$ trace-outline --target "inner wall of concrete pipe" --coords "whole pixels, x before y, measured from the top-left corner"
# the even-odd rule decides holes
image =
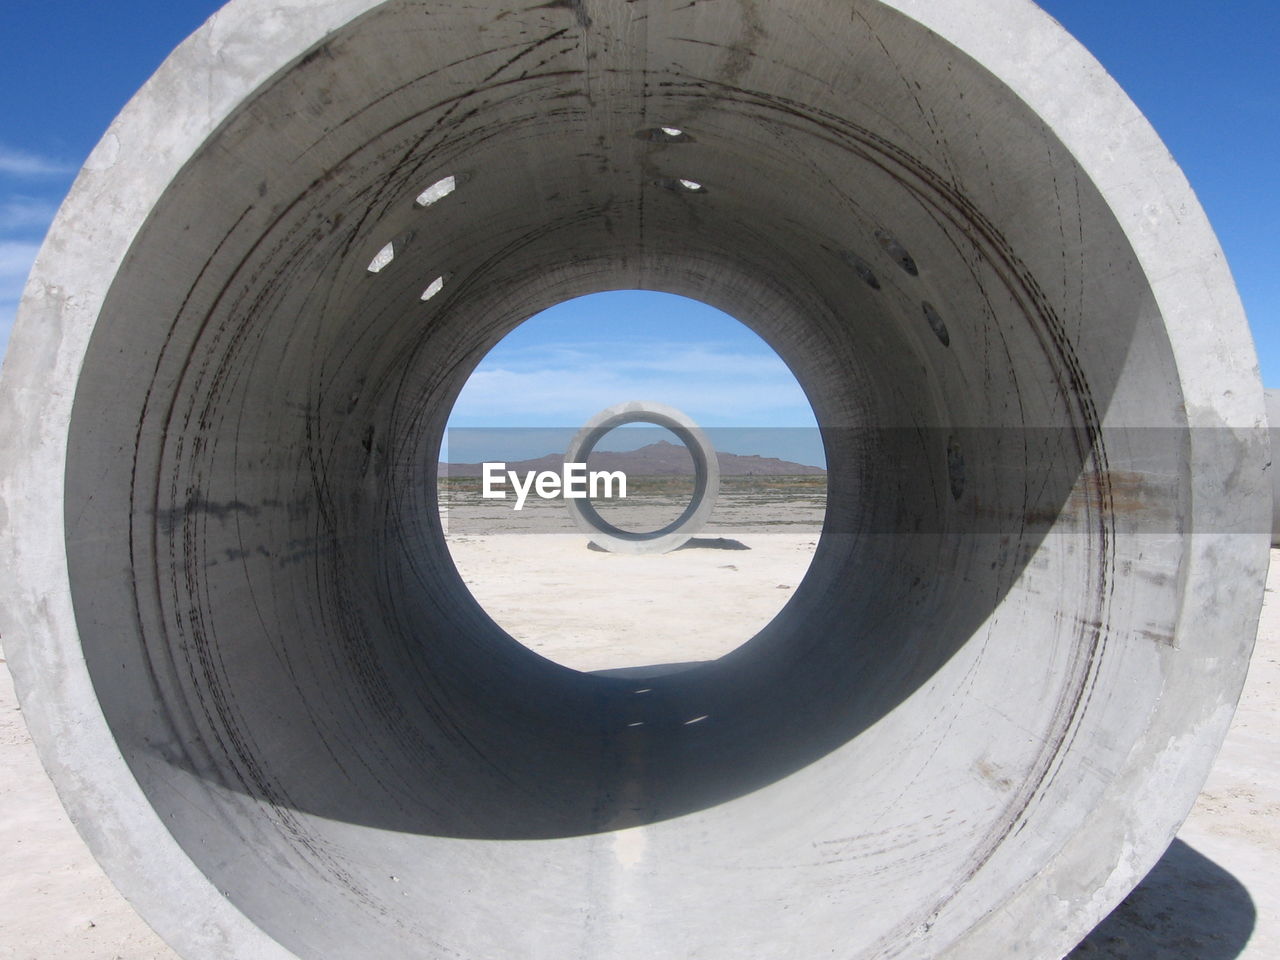
[[[945,957],[1060,956],[1158,859],[1196,786],[1147,796],[1137,769],[1162,751],[1160,702],[1186,673],[1176,656],[1185,569],[1191,481],[1183,443],[1145,443],[1103,425],[1186,426],[1180,374],[1145,270],[1094,183],[1043,120],[980,64],[907,16],[879,3],[566,3],[523,9],[396,1],[372,6],[286,66],[223,120],[162,193],[109,286],[76,386],[66,465],[67,562],[79,638],[101,712],[144,798],[209,885],[283,952],[300,958],[756,956]],[[633,286],[697,297],[749,323],[797,373],[824,431],[830,472],[828,521],[809,575],[777,618],[744,646],[713,664],[643,684],[577,673],[539,658],[505,635],[472,600],[450,562],[434,504],[435,454],[451,403],[484,352],[524,318],[573,295]],[[254,955],[229,925],[215,943],[173,932],[190,956]],[[1222,724],[1188,708],[1186,738],[1211,739]],[[1219,682],[1228,713],[1243,666]],[[1187,760],[1203,777],[1216,742]]]

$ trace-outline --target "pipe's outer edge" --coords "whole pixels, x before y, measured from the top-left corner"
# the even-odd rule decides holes
[[[380,4],[365,0],[234,0],[177,49],[123,111],[94,149],[55,220],[26,286],[0,381],[0,544],[10,583],[0,628],[23,711],[44,764],[77,826],[108,875],[179,954],[276,960],[292,957],[224,899],[183,853],[136,785],[100,712],[79,645],[68,580],[63,511],[67,432],[77,376],[106,291],[152,207],[188,159],[247,97],[331,32]],[[1188,670],[1210,674],[1233,695],[1203,706],[1198,716],[1156,714],[1149,729],[1148,753],[1118,778],[1110,796],[1133,808],[1135,783],[1162,810],[1189,810],[1229,724],[1256,631],[1261,595],[1245,596],[1266,574],[1266,496],[1226,502],[1219,495],[1235,483],[1264,487],[1265,417],[1257,365],[1243,310],[1219,244],[1183,175],[1146,119],[1088,52],[1028,0],[981,0],[943,5],[927,0],[884,0],[981,62],[1043,118],[1080,163],[1110,206],[1149,277],[1179,368],[1191,430],[1193,520],[1178,636]],[[1041,913],[1054,896],[1048,871],[971,931],[970,941],[1046,927]],[[1142,822],[1126,823],[1135,856],[1118,866],[1093,898],[1099,920],[1152,864],[1167,837],[1145,838]],[[1237,444],[1238,459],[1225,458],[1208,438],[1223,429],[1260,438]],[[1058,856],[1064,861],[1080,855],[1087,838],[1077,836]],[[1225,635],[1241,638],[1231,656],[1222,656]],[[1057,946],[1069,950],[1074,923]],[[198,917],[188,904],[206,905]]]

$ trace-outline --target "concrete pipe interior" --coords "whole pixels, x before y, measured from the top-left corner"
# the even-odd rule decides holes
[[[526,7],[406,1],[267,6],[235,2],[179,52],[96,154],[51,244],[96,211],[128,255],[81,263],[98,293],[65,438],[66,579],[92,695],[136,786],[33,707],[46,761],[111,873],[164,935],[191,957],[723,957],[1060,956],[1158,859],[1191,801],[1225,730],[1247,657],[1263,536],[1220,552],[1239,589],[1210,613],[1203,562],[1180,534],[1197,530],[1197,492],[1231,468],[1253,477],[1262,449],[1229,436],[1210,458],[1184,427],[1241,421],[1262,399],[1242,372],[1239,405],[1214,407],[1186,357],[1189,325],[1152,286],[1164,274],[1132,208],[1115,212],[1125,174],[1097,161],[1111,199],[1030,102],[1035,83],[969,56],[938,31],[1049,51],[1034,69],[1085,71],[1087,107],[1138,117],[1085,54],[1029,3],[966,3],[971,24],[884,2],[558,2]],[[723,660],[643,685],[558,668],[510,640],[476,605],[449,562],[434,504],[435,455],[452,402],[479,357],[518,322],[567,297],[626,286],[690,295],[749,321],[797,373],[823,429],[830,472],[828,522],[808,576],[772,624]],[[246,91],[191,122],[200,141],[158,186],[138,144],[129,131],[182,123],[208,73]],[[1250,370],[1248,337],[1228,301],[1222,327],[1217,370]],[[44,285],[14,337],[20,353],[42,310],[72,310]],[[14,666],[29,702],[53,686],[27,651]],[[141,214],[112,212],[111,190],[155,195]],[[1161,155],[1153,189],[1190,194]]]

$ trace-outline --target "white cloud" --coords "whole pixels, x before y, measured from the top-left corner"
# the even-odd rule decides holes
[[[24,151],[13,149],[0,145],[0,174],[21,177],[65,176],[76,171],[74,166]]]
[[[2,361],[7,348],[16,312],[16,304],[7,302],[0,302],[0,361]]]
[[[27,277],[38,250],[38,244],[17,242],[0,242],[0,359],[6,348],[19,300]]]
[[[630,400],[656,401],[680,408],[704,426],[736,424],[809,426],[814,421],[808,403],[790,371],[776,356],[709,344],[547,344],[487,357],[462,390],[450,420],[453,425],[533,425],[541,423],[577,424],[607,406]]]
[[[0,241],[0,300],[16,299],[17,294],[14,290],[14,280],[18,292],[30,271],[40,246],[37,242]]]
[[[496,347],[481,363],[478,371],[540,372],[550,370],[562,370],[573,373],[588,368],[601,368],[638,377],[693,375],[704,377],[732,376],[738,378],[782,376],[791,380],[791,374],[779,357],[766,347],[754,351],[742,349],[742,345],[711,342],[605,342],[550,343],[514,348]]]
[[[28,197],[14,196],[0,203],[0,231],[9,232],[32,230],[45,231],[52,221],[57,209],[57,205],[49,201]]]

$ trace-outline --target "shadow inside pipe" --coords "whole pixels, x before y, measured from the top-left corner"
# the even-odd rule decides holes
[[[192,725],[189,734],[144,736],[135,725],[116,722],[118,741],[148,780],[182,776],[221,785],[255,803],[404,834],[510,840],[582,836],[659,822],[716,806],[778,782],[857,739],[920,690],[968,641],[1029,569],[1048,533],[1061,524],[1075,531],[1066,545],[1105,565],[1097,532],[1106,515],[1096,497],[1075,495],[1090,443],[1087,431],[953,430],[990,477],[970,501],[936,489],[929,456],[945,446],[938,430],[827,431],[826,445],[848,469],[833,471],[827,520],[809,572],[778,616],[742,647],[713,662],[638,676],[588,675],[549,663],[509,638],[472,597],[447,556],[435,504],[396,498],[409,484],[374,488],[379,495],[356,500],[343,528],[301,563],[284,563],[259,544],[292,544],[298,523],[315,523],[322,511],[264,510],[240,525],[194,504],[179,523],[159,527],[160,557],[181,556],[157,603],[164,612],[144,638],[145,672],[173,722]],[[1081,593],[1070,628],[1071,644],[1095,645],[1105,595],[1098,581]],[[119,719],[137,699],[119,681],[119,663],[98,692],[107,715]],[[1033,786],[1068,730],[1049,724],[1038,733],[1045,747],[1018,775]],[[1059,454],[1032,472],[1018,467],[1048,435]],[[180,805],[169,819],[176,833],[200,830],[199,809]],[[119,647],[85,645],[99,678]],[[1080,679],[1062,676],[1046,694],[1071,702]],[[965,570],[988,579],[995,589],[969,590]],[[1006,830],[1020,807],[1012,803],[994,830]],[[206,562],[234,547],[236,562]],[[893,465],[872,475],[859,461]],[[864,589],[848,589],[859,570]]]
[[[708,661],[688,661],[684,662],[653,664],[590,671],[591,675],[618,679],[631,680],[649,678],[683,672],[703,665]]]
[[[1124,901],[1071,952],[1065,960],[1232,960],[1240,955],[1249,940],[1256,922],[1256,908],[1246,888],[1230,873],[1180,839],[1176,839],[1160,861]]]
[[[680,817],[767,788],[857,740],[930,684],[959,652],[983,649],[983,679],[1020,685],[1011,702],[1037,728],[1005,779],[1017,787],[988,826],[992,837],[1010,829],[1061,750],[1106,637],[1116,545],[1147,504],[1181,510],[1187,495],[1177,447],[1104,441],[1101,423],[1179,407],[1152,296],[1121,227],[1086,175],[1073,202],[1086,237],[1079,298],[1049,298],[1063,257],[1026,238],[1056,231],[1062,209],[1019,208],[1008,237],[953,175],[824,110],[802,115],[781,95],[753,110],[802,124],[794,143],[823,149],[837,136],[843,187],[827,195],[824,178],[806,178],[803,199],[777,187],[786,167],[740,174],[745,204],[705,204],[694,223],[652,190],[603,218],[593,213],[608,195],[631,196],[644,157],[620,156],[592,180],[592,196],[534,208],[522,201],[552,182],[577,186],[577,136],[541,135],[527,169],[510,163],[514,121],[468,154],[470,168],[509,171],[432,221],[429,241],[464,265],[423,322],[415,257],[399,256],[377,283],[353,251],[368,197],[382,194],[406,159],[398,97],[386,96],[383,135],[296,108],[299,89],[328,90],[328,57],[314,57],[243,105],[164,191],[105,298],[80,375],[68,436],[65,508],[69,573],[83,651],[106,722],[157,813],[188,849],[223,850],[246,835],[221,835],[196,794],[242,808],[251,823],[267,808],[406,834],[493,839],[576,837]],[[744,646],[714,663],[647,681],[585,675],[550,663],[511,640],[476,603],[449,559],[434,495],[437,460],[451,400],[486,350],[519,322],[554,302],[615,286],[647,287],[694,298],[756,321],[811,396],[829,466],[827,516],[811,569],[779,616]],[[858,190],[911,230],[915,262],[892,236],[861,236],[862,254],[890,253],[883,267],[951,286],[949,335],[920,340],[923,289],[898,292],[841,267],[821,238],[849,232],[843,199]],[[1053,195],[1043,122],[1016,99],[1000,100],[1004,141],[1000,162],[1030,195]],[[417,37],[396,22],[418,5],[390,3],[346,33],[351,63],[378,62],[377,88],[398,89],[390,64],[424,62],[417,46],[391,57],[386,37]],[[242,165],[282,143],[324,143],[259,192]],[[893,752],[927,765],[960,730],[922,709],[921,726]],[[1125,586],[1124,608],[1175,609],[1179,579]],[[964,90],[955,61],[924,57],[918,89]],[[410,200],[379,219],[377,239],[414,236],[421,210]],[[992,616],[1040,579],[1062,603],[1010,603],[1036,617]],[[1144,390],[1142,409],[1110,409],[1120,373]],[[230,214],[247,182],[246,209],[289,211],[243,228]],[[1022,641],[1029,636],[1062,661],[1053,668]],[[333,159],[357,149],[371,158],[351,169]],[[972,718],[994,745],[1002,729]],[[554,108],[537,88],[527,109]],[[621,104],[600,135],[629,117]],[[1144,499],[1147,476],[1168,482]],[[1070,151],[1053,148],[1065,176]]]

